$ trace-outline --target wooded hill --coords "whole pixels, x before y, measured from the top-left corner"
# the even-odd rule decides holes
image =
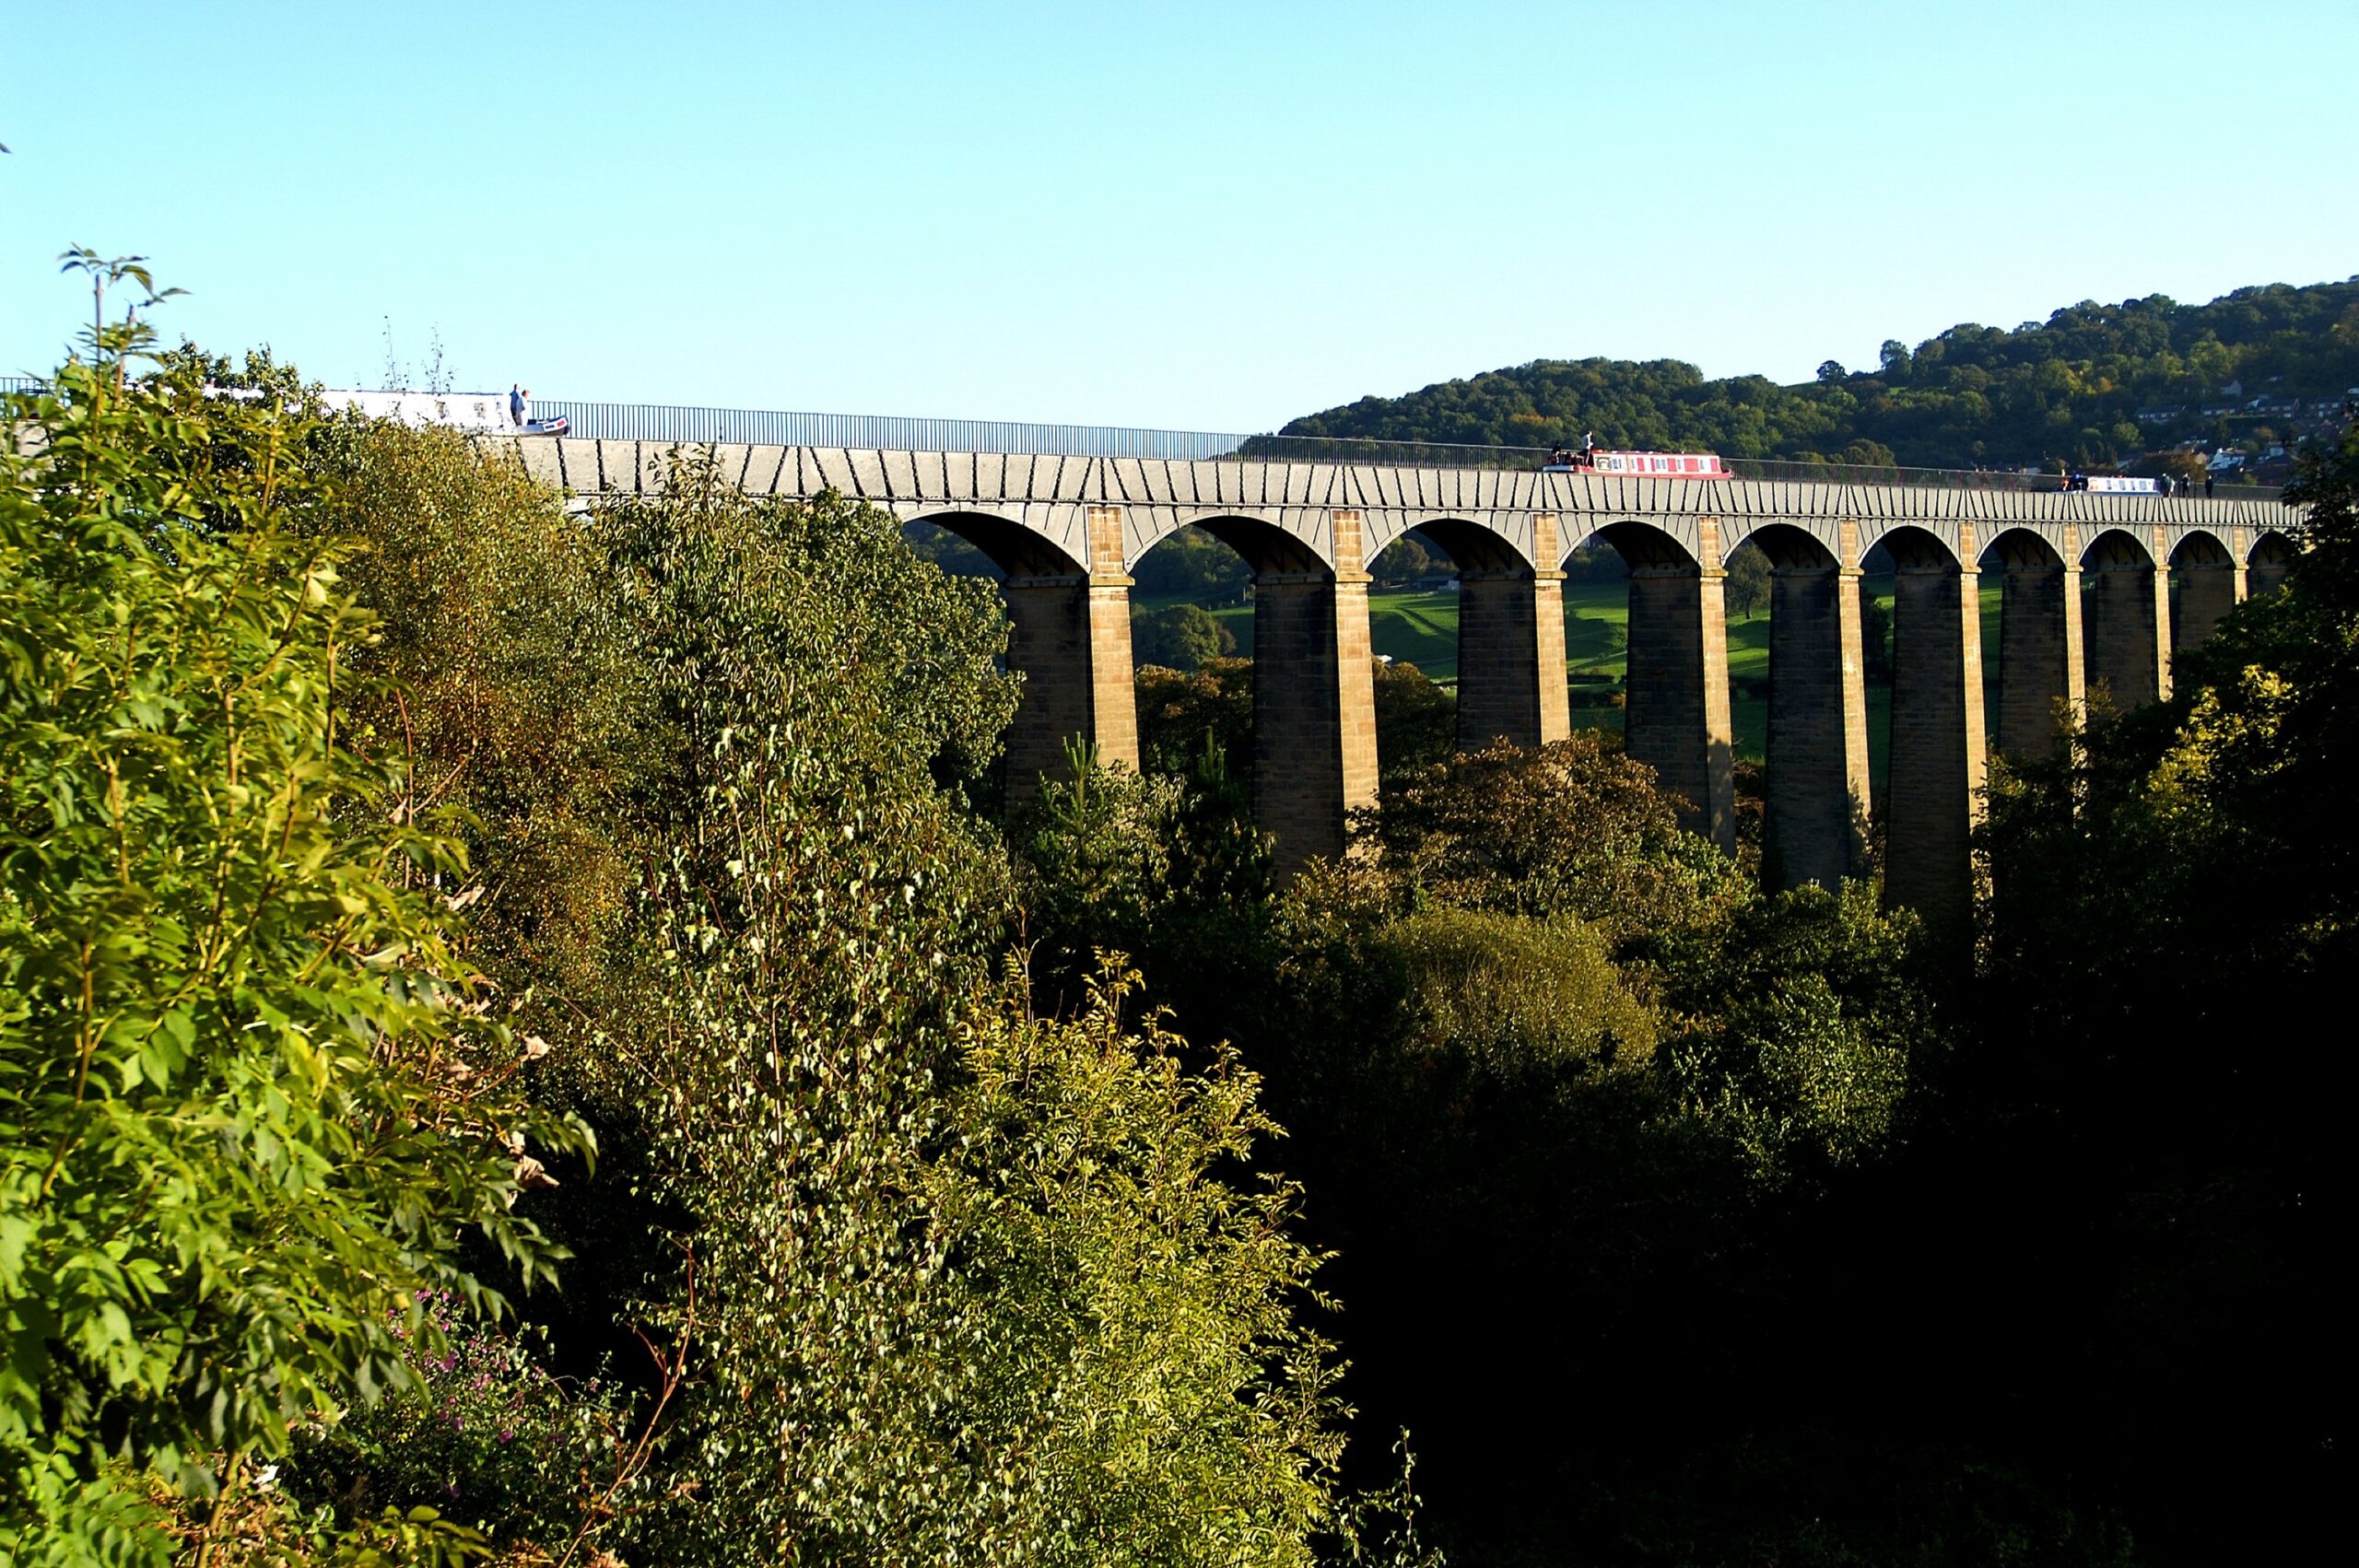
[[[1578,443],[1588,431],[1609,448],[1711,450],[1734,458],[1899,463],[1942,467],[2125,464],[2147,452],[2193,442],[2254,451],[2334,426],[2334,413],[2359,380],[2359,275],[2337,284],[2248,287],[2201,306],[2156,295],[2109,305],[2085,300],[2010,331],[1965,322],[1911,348],[1887,339],[1875,369],[1853,371],[1829,359],[1813,382],[1786,386],[1756,375],[1710,380],[1684,360],[1542,360],[1429,386],[1396,399],[1370,397],[1289,422],[1281,435],[1538,446]]]

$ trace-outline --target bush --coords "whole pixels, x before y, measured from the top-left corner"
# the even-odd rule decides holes
[[[279,1483],[291,1496],[354,1520],[429,1506],[443,1516],[472,1522],[499,1546],[557,1552],[584,1529],[638,1498],[623,1498],[642,1478],[623,1472],[639,1424],[633,1400],[609,1377],[563,1384],[532,1351],[536,1334],[506,1334],[470,1317],[448,1296],[433,1292],[422,1300],[426,1318],[439,1332],[442,1347],[417,1358],[418,1381],[339,1420],[300,1427]]]
[[[1643,1065],[1653,1057],[1657,1031],[1652,1014],[1624,988],[1602,940],[1589,928],[1568,918],[1539,919],[1436,907],[1379,928],[1367,939],[1367,956],[1402,977],[1405,1042],[1413,1052],[1465,1055],[1496,1077],[1590,1072]]]
[[[1656,789],[1651,769],[1631,760],[1592,731],[1532,752],[1501,744],[1407,774],[1398,780],[1379,813],[1359,824],[1358,838],[1380,850],[1388,877],[1452,907],[1541,916],[1569,915],[1592,924],[1621,952],[1696,923],[1731,905],[1743,892],[1733,867],[1708,841],[1679,830],[1676,801]]]
[[[1183,673],[1193,672],[1208,660],[1234,654],[1238,640],[1226,626],[1197,604],[1180,604],[1154,610],[1134,607],[1132,615],[1134,661],[1139,664],[1161,666]]]
[[[410,777],[354,754],[336,715],[372,628],[338,583],[338,549],[300,534],[323,502],[300,411],[207,402],[182,387],[144,385],[76,363],[59,372],[54,392],[15,404],[0,465],[0,1562],[159,1561],[166,1547],[149,1512],[116,1484],[149,1466],[181,1490],[210,1490],[217,1453],[230,1468],[283,1455],[294,1422],[330,1418],[409,1379],[412,1347],[440,1338],[412,1304],[433,1288],[489,1314],[501,1304],[457,1258],[462,1228],[486,1235],[528,1281],[546,1275],[556,1252],[510,1207],[534,1163],[522,1151],[587,1146],[517,1094],[521,1047],[482,1015],[433,883],[466,873],[460,847],[417,829]]]

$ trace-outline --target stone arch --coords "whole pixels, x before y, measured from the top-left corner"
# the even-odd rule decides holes
[[[2245,593],[2244,575],[2226,544],[2209,530],[2190,530],[2169,553],[2171,646],[2174,657],[2200,646]]]
[[[1985,546],[1978,564],[1986,573],[1995,568],[2001,582],[2001,622],[1995,670],[1997,696],[1991,739],[1996,752],[2016,757],[2047,758],[2057,753],[2067,725],[2078,723],[2085,705],[2080,565],[2067,559],[2049,538],[2034,529],[2017,526],[2002,529]]]
[[[1597,537],[1614,550],[1629,568],[1625,722],[1625,751],[1654,768],[1661,786],[1685,802],[1684,824],[1733,848],[1733,743],[1726,673],[1725,604],[1716,524],[1699,519],[1706,544],[1700,555],[1673,534],[1641,520],[1617,518],[1570,542],[1572,547]]]
[[[1832,890],[1862,864],[1870,796],[1859,573],[1845,569],[1836,552],[1811,531],[1789,522],[1771,522],[1746,536],[1769,560],[1771,568],[1768,713],[1766,777],[1764,874],[1770,886],[1782,889],[1811,882]]]
[[[1333,575],[1333,563],[1306,539],[1273,521],[1239,513],[1217,513],[1182,520],[1182,525],[1198,527],[1240,556],[1258,577],[1265,573]]]
[[[960,537],[979,550],[1007,577],[1050,577],[1077,574],[1086,576],[1089,567],[1056,541],[1017,521],[978,509],[920,513],[906,521],[939,527]]]
[[[1258,826],[1273,837],[1276,869],[1289,875],[1313,858],[1342,853],[1348,813],[1376,802],[1377,758],[1366,575],[1361,569],[1360,513],[1340,509],[1327,512],[1334,564],[1309,539],[1266,519],[1241,513],[1210,512],[1187,520],[1243,557],[1252,573],[1252,749],[1254,816]]]
[[[1841,565],[1835,552],[1811,530],[1790,522],[1774,521],[1756,527],[1729,545],[1722,565],[1747,543],[1758,546],[1769,559],[1774,570],[1837,570]]]
[[[1884,816],[1886,832],[1885,903],[1917,909],[1929,925],[1954,937],[1966,929],[1972,908],[1971,835],[1982,809],[1987,758],[1983,722],[1978,574],[1945,538],[1928,529],[1906,525],[1887,531],[1880,540],[1895,562],[1894,683]]]
[[[2085,680],[2093,694],[2101,688],[2111,709],[2122,712],[2168,696],[2169,584],[2166,568],[2158,564],[2149,543],[2125,528],[2107,527],[2095,532],[2082,551]]]
[[[2275,529],[2264,529],[2257,534],[2248,556],[2247,566],[2250,596],[2257,597],[2275,591],[2282,586],[2293,562],[2294,552],[2292,540]]]
[[[1024,682],[1005,741],[1005,801],[1012,811],[1036,793],[1041,779],[1065,772],[1065,745],[1076,738],[1095,747],[1101,762],[1135,768],[1140,765],[1126,578],[1120,574],[1120,527],[1110,515],[1087,515],[1081,543],[1093,559],[1077,559],[1062,544],[1014,520],[977,509],[920,513],[908,521],[941,527],[975,545],[998,569],[1010,627],[1006,663]]]
[[[1535,568],[1533,559],[1509,537],[1486,524],[1461,518],[1432,518],[1399,532],[1382,546],[1387,550],[1414,534],[1446,556],[1460,572],[1529,571]]]
[[[2053,543],[2036,529],[2021,526],[2007,526],[1995,532],[1985,544],[1977,561],[1978,570],[2048,569],[2061,570],[2071,564],[2077,570],[2078,563],[2068,563]]]
[[[2169,564],[2175,569],[2203,569],[2218,568],[2233,568],[2236,563],[2226,543],[2208,529],[2196,529],[2187,532],[2169,553]]]
[[[2079,564],[2085,570],[2153,568],[2155,564],[2154,555],[2147,543],[2131,531],[2108,525],[2093,532],[2083,548]]]
[[[1563,574],[1559,569],[1538,570],[1531,555],[1497,529],[1468,519],[1445,517],[1428,520],[1399,536],[1415,532],[1447,556],[1457,572],[1457,742],[1461,750],[1473,752],[1500,741],[1526,747],[1543,744],[1570,733],[1564,636]],[[1543,535],[1554,526],[1545,521],[1533,525]],[[1554,555],[1552,542],[1543,539],[1543,555]]]
[[[1957,544],[1943,531],[1912,523],[1893,524],[1872,535],[1862,529],[1862,554],[1881,546],[1892,558],[1898,571],[1947,569],[1953,571],[1972,571],[1976,568],[1961,558]]]
[[[1697,555],[1674,534],[1643,520],[1628,519],[1606,522],[1564,546],[1563,556],[1568,558],[1573,550],[1593,539],[1602,541],[1616,551],[1635,573],[1642,568],[1700,570]]]

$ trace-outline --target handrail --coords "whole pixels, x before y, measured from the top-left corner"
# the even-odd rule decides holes
[[[1540,470],[1562,449],[1280,434],[1246,434],[946,418],[867,415],[536,399],[532,407],[536,418],[566,417],[576,438],[690,444],[722,443],[1207,462],[1257,461],[1380,463],[1402,466],[1518,470]],[[1727,457],[1725,466],[1739,480],[1995,491],[2057,492],[2064,483],[2060,474],[2022,469],[1946,469]],[[2234,498],[2274,499],[2283,489],[2236,479],[2216,486]],[[46,383],[32,377],[0,377],[0,395],[38,391]]]

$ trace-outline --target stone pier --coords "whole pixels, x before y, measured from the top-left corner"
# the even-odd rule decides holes
[[[1813,883],[1831,890],[1860,869],[1870,800],[1860,572],[1839,565],[1823,545],[1797,529],[1774,527],[1753,536],[1773,563],[1764,870],[1773,888]],[[1847,524],[1852,556],[1856,556],[1856,529]]]
[[[2085,715],[2086,695],[2082,618],[2082,574],[2071,532],[2067,532],[2067,550],[2076,554],[2071,560],[2027,531],[2011,531],[1997,543],[2001,584],[1996,747],[2002,755],[2044,760],[2056,755],[2065,725],[2077,725]]]
[[[1717,524],[1702,519],[1702,566],[1663,550],[1625,544],[1622,527],[1605,532],[1630,563],[1625,733],[1627,755],[1654,767],[1661,786],[1689,802],[1686,824],[1730,849],[1734,846],[1733,747],[1727,673],[1724,586]]]
[[[1087,571],[1040,569],[1071,563],[1045,560],[1037,545],[1026,552],[987,531],[968,534],[990,553],[1006,552],[1003,593],[1011,622],[1007,664],[1025,677],[1016,715],[1007,733],[1007,801],[1011,810],[1033,797],[1043,776],[1059,778],[1067,772],[1066,746],[1069,739],[1095,744],[1099,763],[1138,770],[1140,760],[1129,606],[1130,578],[1123,566],[1121,509],[1091,506],[1086,518]]]
[[[1278,872],[1289,876],[1316,856],[1337,857],[1344,849],[1348,813],[1376,802],[1378,772],[1367,572],[1362,568],[1361,514],[1339,509],[1332,515],[1335,565],[1332,571],[1301,560],[1273,562],[1255,574],[1253,711],[1256,824],[1273,837]]]
[[[1906,528],[1884,537],[1895,562],[1895,668],[1886,814],[1885,904],[1915,909],[1931,930],[1954,942],[1970,930],[1974,888],[1970,837],[1984,816],[1986,771],[1978,572],[1959,564],[1978,556],[1969,527],[1958,556],[1928,532]]]
[[[1570,731],[1564,629],[1563,571],[1555,568],[1557,519],[1551,513],[1534,518],[1535,555],[1549,567],[1538,569],[1496,550],[1489,560],[1462,565],[1459,573],[1458,745],[1471,753],[1502,740],[1521,747],[1535,747],[1566,738]]]
[[[2092,690],[2103,682],[2115,712],[2126,712],[2169,696],[2168,649],[2164,634],[2170,624],[2167,573],[2156,568],[2155,558],[2141,542],[2118,528],[2101,533],[2084,554],[2087,682]]]

